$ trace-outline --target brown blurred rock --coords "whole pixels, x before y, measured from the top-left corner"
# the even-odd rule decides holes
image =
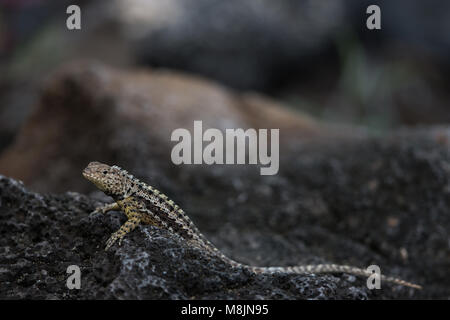
[[[90,161],[95,160],[121,165],[143,176],[177,173],[170,159],[170,151],[175,143],[170,141],[171,132],[178,127],[193,130],[193,120],[202,120],[204,128],[211,127],[220,129],[231,128],[280,128],[280,140],[297,142],[329,132],[309,117],[287,109],[275,102],[254,94],[240,95],[203,79],[173,72],[152,70],[140,71],[118,71],[96,63],[79,62],[69,65],[55,74],[43,94],[37,107],[20,132],[16,140],[0,157],[0,173],[23,180],[27,185],[40,191],[59,191],[72,190],[83,191],[88,187],[80,176],[81,169]]]

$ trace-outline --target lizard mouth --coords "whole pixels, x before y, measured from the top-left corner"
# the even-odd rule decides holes
[[[95,178],[94,180],[94,175],[92,171],[91,171],[89,167],[88,167],[84,169],[82,173],[83,177],[92,182],[94,182]]]
[[[95,174],[94,174],[90,172],[85,169],[82,173],[83,177],[98,187],[100,190],[105,191],[105,189],[101,182],[98,179]]]
[[[84,178],[91,182],[94,182],[94,180],[93,176],[87,173],[83,172],[82,174]]]
[[[106,174],[107,174],[110,169],[108,165],[97,162],[93,162],[89,163],[87,167],[83,170],[82,174],[84,178],[96,185],[100,190],[105,191],[107,188],[107,184],[108,178]]]

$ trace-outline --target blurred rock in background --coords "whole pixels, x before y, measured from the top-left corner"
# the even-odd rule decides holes
[[[63,64],[73,59],[90,58],[115,66],[145,65],[158,68],[178,69],[184,72],[198,74],[239,90],[259,91],[286,102],[294,107],[330,121],[366,125],[370,130],[383,131],[401,125],[412,125],[446,123],[450,120],[449,101],[450,40],[448,34],[450,17],[449,2],[444,0],[420,1],[301,1],[294,0],[274,1],[267,0],[259,1],[169,0],[165,1],[121,0],[77,1],[82,9],[82,31],[70,31],[65,28],[66,8],[70,1],[4,1],[1,5],[0,58],[0,150],[10,143],[35,101],[43,79]],[[365,26],[367,15],[365,11],[369,4],[378,4],[382,11],[382,31],[368,31]]]
[[[82,191],[88,186],[80,177],[81,170],[93,159],[116,164],[135,170],[144,177],[167,176],[178,173],[170,158],[171,150],[175,143],[170,141],[172,131],[178,128],[186,128],[193,133],[194,120],[202,120],[204,129],[215,128],[223,131],[228,128],[279,128],[281,132],[280,138],[285,153],[291,144],[298,145],[313,138],[326,137],[350,136],[355,130],[343,127],[325,126],[309,117],[256,94],[237,94],[203,79],[174,72],[153,70],[119,71],[97,63],[82,62],[72,64],[61,70],[52,78],[32,115],[25,123],[16,140],[0,156],[1,173],[23,180],[30,187],[43,191],[61,192],[68,189]]]
[[[450,40],[449,36],[450,6],[449,1],[435,0],[430,2],[416,1],[299,1],[295,0],[277,1],[215,1],[207,0],[167,1],[157,7],[151,2],[136,0],[134,6],[123,4],[122,25],[132,39],[138,61],[152,66],[175,68],[213,78],[234,88],[266,92],[319,116],[335,121],[364,124],[377,131],[403,124],[447,123],[450,119],[449,99]],[[379,4],[382,14],[382,30],[369,32],[366,27],[366,8],[372,4]],[[154,20],[155,11],[162,14]]]

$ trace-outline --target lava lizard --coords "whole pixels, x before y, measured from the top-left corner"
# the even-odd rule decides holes
[[[105,213],[111,210],[116,210],[124,212],[128,219],[107,241],[105,250],[107,250],[118,240],[120,246],[122,238],[140,224],[150,224],[177,234],[194,246],[204,250],[234,267],[241,267],[257,274],[270,274],[277,273],[302,274],[345,273],[367,277],[372,276],[371,272],[353,266],[332,264],[303,265],[282,267],[260,267],[245,265],[228,258],[222,253],[209,241],[202,234],[183,210],[165,195],[156,189],[142,182],[117,166],[111,166],[97,162],[92,162],[83,170],[83,176],[107,195],[113,198],[115,202],[98,208],[94,211]],[[421,290],[421,286],[396,278],[381,275],[381,280],[414,288]]]

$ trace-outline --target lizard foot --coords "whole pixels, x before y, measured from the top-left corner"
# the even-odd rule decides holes
[[[104,207],[99,207],[97,208],[90,213],[93,214],[100,213],[104,214],[105,212],[103,208]]]
[[[120,208],[118,204],[116,203],[112,203],[110,204],[106,204],[102,206],[96,208],[92,213],[100,213],[104,214],[108,212],[109,211],[116,210],[120,210]]]
[[[121,246],[123,237],[124,235],[118,233],[114,233],[108,240],[106,243],[105,251],[108,251],[113,244],[117,241],[118,241],[118,245]]]

